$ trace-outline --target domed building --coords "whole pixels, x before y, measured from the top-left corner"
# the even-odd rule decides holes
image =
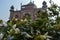
[[[44,11],[47,7],[46,2],[44,0],[42,8],[37,8],[37,6],[33,3],[35,2],[29,2],[28,4],[24,5],[21,4],[21,10],[16,10],[15,12],[14,7],[15,6],[11,6],[10,11],[10,20],[14,19],[12,18],[17,18],[18,20],[23,19],[27,16],[32,20],[35,20],[36,18],[36,16],[35,16],[38,11],[42,9],[44,9]]]

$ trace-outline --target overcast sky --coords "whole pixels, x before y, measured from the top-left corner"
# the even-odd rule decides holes
[[[31,1],[29,0],[0,0],[0,19],[1,19],[5,21],[9,19],[10,14],[9,9],[10,11],[10,6],[13,5],[14,5],[15,9],[20,10],[20,5],[21,7],[20,3],[22,3],[23,5],[26,4],[27,4]],[[48,6],[50,5],[49,2],[49,0],[31,0],[33,1],[31,2],[35,1],[34,2],[38,8],[41,7],[42,7],[42,2],[45,1],[46,1]],[[51,0],[55,2],[53,3],[55,3],[60,6],[60,0]]]

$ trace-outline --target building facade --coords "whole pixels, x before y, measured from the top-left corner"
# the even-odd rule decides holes
[[[35,14],[40,10],[44,9],[44,11],[47,7],[46,2],[44,0],[43,3],[41,4],[43,4],[42,8],[37,8],[35,4],[33,3],[35,2],[29,2],[28,4],[24,5],[21,4],[21,10],[16,10],[15,12],[14,7],[15,6],[11,6],[10,11],[10,20],[14,19],[12,18],[17,18],[18,20],[22,19],[26,16],[28,16],[30,19],[35,20],[36,18]]]

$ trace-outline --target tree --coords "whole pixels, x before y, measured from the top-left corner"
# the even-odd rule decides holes
[[[50,38],[51,40],[58,40],[60,34],[59,34],[59,31],[60,31],[60,17],[59,17],[59,12],[60,12],[57,5],[56,4],[52,4],[50,7],[47,8],[49,10],[40,10],[36,13],[36,16],[37,17],[36,20],[33,21],[31,21],[31,19],[30,19],[29,15],[27,14],[24,17],[24,18],[18,21],[18,19],[15,18],[13,20],[9,20],[7,21],[7,25],[8,27],[5,27],[6,29],[3,30],[7,30],[4,32],[3,33],[5,33],[4,36],[2,39],[4,40],[5,39],[8,40],[8,39],[11,39],[11,40],[46,40]],[[3,23],[3,21],[2,20],[0,20],[0,23]],[[55,37],[55,36],[57,36]],[[4,28],[4,27],[3,27]],[[1,32],[2,33],[2,32]],[[56,38],[56,39],[55,39]]]

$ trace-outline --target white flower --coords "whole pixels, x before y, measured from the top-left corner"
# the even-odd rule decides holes
[[[48,38],[52,38],[52,36],[45,36]]]
[[[33,38],[31,35],[27,34],[26,33],[26,37]]]
[[[47,32],[43,35],[47,36],[48,34],[48,32]]]
[[[14,30],[16,28],[16,24],[15,23],[12,27]]]
[[[45,40],[49,40],[51,39],[47,39]]]
[[[25,20],[21,19],[21,23],[22,22]]]
[[[27,19],[25,17],[24,21],[27,22]]]
[[[32,36],[25,32],[21,32],[21,35],[23,35],[28,38],[34,38]]]
[[[10,33],[8,30],[7,33]]]
[[[19,19],[16,18],[15,20],[17,21]]]
[[[19,28],[16,28],[15,31],[16,34],[20,33],[20,32]]]
[[[10,29],[10,32],[13,32],[13,29]]]
[[[14,34],[15,31],[13,29],[9,29],[11,30],[7,33]]]
[[[44,35],[41,36],[46,39],[46,36]]]
[[[41,36],[45,38],[45,39],[48,38],[48,39],[51,38],[53,38],[47,34],[49,33],[47,32],[43,35]]]
[[[0,34],[0,40],[2,39],[4,35],[1,33]]]
[[[8,26],[6,22],[3,22],[4,27],[7,27]]]

